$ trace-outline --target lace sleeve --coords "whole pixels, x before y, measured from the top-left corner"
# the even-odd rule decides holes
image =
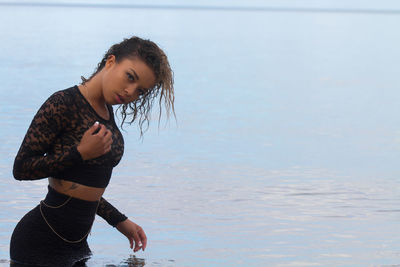
[[[109,224],[115,228],[118,223],[123,221],[127,219],[127,218],[124,214],[120,213],[117,209],[106,200],[102,197],[100,200],[99,205],[97,211],[97,215],[98,215],[104,219]]]
[[[16,180],[34,180],[49,177],[74,165],[74,164],[82,162],[82,158],[80,154],[77,150],[76,146],[49,154],[49,149],[53,141],[65,126],[68,120],[68,106],[65,102],[64,95],[58,92],[49,97],[34,117],[20,147],[14,162],[13,173]]]

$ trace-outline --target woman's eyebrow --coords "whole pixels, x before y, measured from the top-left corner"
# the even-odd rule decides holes
[[[135,69],[130,68],[130,69],[133,73],[136,79],[139,80],[139,76],[137,74],[134,70]]]

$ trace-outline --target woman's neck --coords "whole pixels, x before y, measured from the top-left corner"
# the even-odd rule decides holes
[[[102,89],[100,81],[100,80],[99,78],[98,80],[97,75],[93,77],[88,81],[82,84],[78,87],[80,91],[85,98],[93,109],[94,109],[99,116],[107,120],[110,118],[109,111],[104,98]]]
[[[81,91],[85,97],[92,106],[92,107],[102,109],[106,108],[106,103],[104,98],[100,80],[98,76],[99,75],[96,75],[93,77],[88,81],[84,83],[80,86]]]

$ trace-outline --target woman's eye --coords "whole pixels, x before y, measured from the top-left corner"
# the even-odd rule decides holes
[[[128,73],[127,72],[128,80],[133,81],[135,81],[135,78],[132,74]]]

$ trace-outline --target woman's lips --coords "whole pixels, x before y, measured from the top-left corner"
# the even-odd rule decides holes
[[[121,96],[117,94],[116,95],[116,100],[118,104],[123,104],[124,102],[124,98]]]

